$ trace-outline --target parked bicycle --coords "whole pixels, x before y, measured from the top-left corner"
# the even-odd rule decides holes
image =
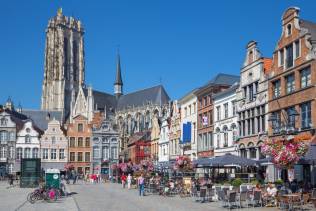
[[[37,201],[42,200],[44,200],[48,202],[53,202],[60,198],[62,194],[61,195],[62,191],[60,189],[52,188],[48,188],[42,187],[37,189],[36,189],[32,192],[28,194],[27,198],[27,202],[28,201],[33,204],[34,203]]]

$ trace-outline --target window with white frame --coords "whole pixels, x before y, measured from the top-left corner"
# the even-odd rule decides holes
[[[51,158],[52,160],[56,160],[57,158],[57,149],[51,149]]]
[[[7,157],[7,151],[6,146],[1,146],[0,149],[0,159],[8,158]]]
[[[103,159],[105,160],[109,160],[109,148],[110,147],[106,146],[104,147],[103,148]]]
[[[295,91],[295,75],[293,74],[291,74],[285,77],[286,79],[286,93],[289,94]]]
[[[224,106],[224,118],[228,118],[228,103],[225,103]]]
[[[100,150],[98,146],[94,146],[93,149],[93,158],[96,159],[100,158]]]
[[[42,151],[42,159],[47,160],[48,158],[48,149],[47,148],[43,148]]]
[[[59,149],[59,158],[60,160],[64,160],[65,158],[65,149],[61,149],[63,148]]]
[[[217,106],[216,108],[217,116],[217,121],[219,121],[221,119],[220,114],[221,116],[220,107],[221,106]]]
[[[21,147],[17,148],[16,154],[17,152],[16,157],[19,161],[22,157],[23,155],[23,150]]]
[[[32,158],[38,158],[38,154],[39,150],[38,148],[33,148],[32,151]]]
[[[304,128],[309,128],[311,125],[311,102],[306,102],[308,103],[304,103],[300,105],[301,111],[301,126],[304,130]]]
[[[278,59],[279,57],[278,62],[279,66],[283,66],[284,64],[284,49],[280,49],[279,52]]]
[[[14,148],[13,146],[12,146],[10,146],[9,151],[9,158],[14,159],[14,153],[15,155]]]
[[[224,126],[223,130],[224,132],[224,147],[228,147],[228,130],[227,126]]]
[[[311,73],[310,66],[309,66],[305,68],[300,71],[300,78],[301,88],[303,88],[307,87],[311,85]]]
[[[272,82],[273,90],[273,98],[276,98],[280,96],[281,92],[281,84],[280,80],[275,80],[277,81]]]
[[[31,149],[27,147],[27,148],[24,149],[24,158],[31,158]]]
[[[286,68],[290,68],[293,67],[294,63],[293,58],[293,44],[291,44],[285,47],[286,51]]]
[[[117,147],[111,147],[111,158],[113,159],[117,159]]]

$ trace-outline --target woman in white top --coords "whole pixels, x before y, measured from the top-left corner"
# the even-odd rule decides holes
[[[128,189],[132,188],[131,187],[131,185],[132,177],[129,173],[127,179]]]

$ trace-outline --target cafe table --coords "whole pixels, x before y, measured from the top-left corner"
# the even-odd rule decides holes
[[[298,200],[300,200],[300,196],[301,195],[297,194],[293,193],[295,194],[286,194],[281,196],[288,198],[288,202],[289,208],[288,210],[293,210],[293,206],[295,201]]]

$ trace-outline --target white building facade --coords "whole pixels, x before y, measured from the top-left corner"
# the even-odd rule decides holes
[[[239,156],[257,160],[264,157],[261,153],[261,145],[267,138],[268,120],[267,116],[268,108],[268,79],[267,75],[271,67],[271,59],[262,57],[255,41],[250,41],[246,48],[246,56],[245,61],[241,70],[241,79],[240,86],[237,91],[236,101],[237,103],[237,110],[239,130],[238,149]]]
[[[214,156],[221,156],[229,153],[237,155],[237,149],[236,142],[238,131],[237,125],[238,123],[238,119],[236,111],[236,90],[239,86],[237,83],[228,89],[217,94],[213,95],[214,108],[214,112],[213,116],[215,121],[214,122],[214,129],[213,137],[215,149],[214,150]]]
[[[43,169],[56,168],[60,170],[64,170],[64,166],[68,161],[68,140],[64,133],[64,132],[61,128],[60,122],[54,119],[48,123],[48,127],[45,131],[43,135],[40,140],[41,152],[41,157],[42,167]]]
[[[160,133],[160,137],[158,141],[158,161],[159,163],[164,162],[168,162],[169,160],[169,129],[170,123],[169,125],[170,118],[169,120],[168,114],[163,114],[161,128]]]
[[[20,163],[22,158],[40,158],[40,136],[42,132],[41,130],[36,127],[32,121],[33,120],[27,119],[29,120],[25,120],[24,124],[21,130],[19,130],[17,134],[16,149],[16,166],[15,164],[16,171],[20,171]]]
[[[181,113],[181,143],[181,147],[183,154],[188,156],[193,160],[197,159],[197,98],[195,94],[194,93],[195,89],[193,91],[181,98],[179,101]]]

